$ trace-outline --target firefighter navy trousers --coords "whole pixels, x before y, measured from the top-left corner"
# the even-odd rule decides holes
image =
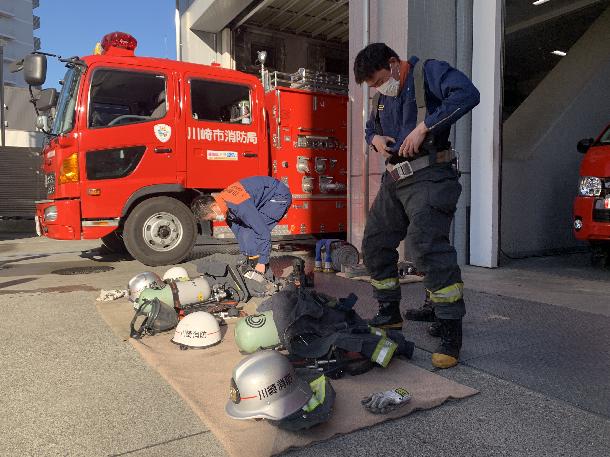
[[[371,276],[375,298],[381,302],[399,302],[401,298],[397,267],[399,243],[405,238],[407,258],[414,263],[417,269],[425,274],[424,285],[430,294],[437,319],[460,319],[465,313],[465,305],[462,297],[463,285],[455,251],[449,240],[450,227],[461,191],[458,174],[449,163],[432,165],[417,172],[412,176],[395,182],[385,173],[378,193],[370,210],[365,229],[362,247],[365,264]]]

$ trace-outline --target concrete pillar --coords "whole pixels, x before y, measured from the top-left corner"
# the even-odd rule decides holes
[[[236,15],[250,4],[252,0],[177,0],[177,8],[181,14],[177,22],[180,26],[180,36],[181,46],[178,55],[185,61],[210,65],[214,61],[227,68],[234,68],[235,64],[232,54],[232,40],[231,31],[225,27]]]
[[[195,8],[197,5],[198,0],[178,0],[180,15],[180,28],[181,52],[177,55],[181,55],[181,60],[189,62],[204,64],[209,64],[216,60],[216,33],[198,31],[193,29],[193,25],[199,18],[200,14]]]
[[[479,104],[472,114],[471,167],[471,200],[470,263],[477,266],[496,267],[498,263],[499,174],[500,162],[500,116],[502,52],[502,0],[473,0],[473,40],[472,63],[472,81],[479,90],[481,95]]]
[[[515,255],[524,255],[571,247],[577,244],[572,234],[572,204],[578,181],[578,171],[582,155],[576,152],[575,145],[580,138],[596,136],[609,121],[610,77],[610,41],[607,34],[610,29],[610,8],[607,8],[574,45],[553,69],[504,123],[503,131],[502,194],[502,247],[505,252]]]

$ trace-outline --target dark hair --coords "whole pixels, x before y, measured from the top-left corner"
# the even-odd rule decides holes
[[[354,62],[354,75],[357,84],[361,84],[372,76],[376,72],[382,69],[390,70],[389,59],[393,57],[399,59],[398,54],[384,43],[372,43],[367,46],[358,53]]]
[[[203,195],[194,199],[191,205],[191,209],[197,219],[200,220],[204,219],[207,215],[213,211],[211,206],[215,203],[215,199],[210,195]]]

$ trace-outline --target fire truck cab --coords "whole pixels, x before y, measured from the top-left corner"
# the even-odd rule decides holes
[[[217,191],[241,178],[256,175],[270,175],[287,183],[293,194],[293,206],[276,228],[274,235],[292,235],[345,232],[346,214],[346,94],[315,85],[317,76],[302,70],[301,76],[269,74],[263,70],[263,81],[253,75],[219,67],[135,56],[136,39],[129,35],[117,32],[104,37],[99,55],[69,59],[48,141],[42,152],[47,198],[36,205],[36,223],[39,234],[57,239],[102,239],[105,245],[115,250],[125,247],[133,257],[148,265],[175,264],[188,257],[200,231],[219,237],[231,236],[225,223],[199,227],[190,209],[191,200],[202,194]],[[40,54],[32,54],[24,62],[26,81],[35,86],[37,76],[44,76],[46,62]]]

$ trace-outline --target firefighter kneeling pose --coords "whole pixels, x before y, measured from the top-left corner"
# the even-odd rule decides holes
[[[423,307],[406,315],[407,320],[437,320],[430,332],[441,336],[441,343],[432,356],[432,364],[440,369],[457,365],[462,337],[462,318],[465,313],[462,281],[455,250],[449,243],[449,230],[461,191],[454,152],[448,140],[451,125],[479,103],[479,92],[465,75],[445,62],[432,59],[420,61],[416,56],[406,61],[400,60],[396,52],[383,43],[374,43],[361,50],[354,61],[354,73],[357,84],[365,83],[377,90],[365,132],[367,144],[386,158],[387,171],[383,175],[381,187],[371,208],[366,224],[363,242],[364,262],[371,276],[375,297],[379,303],[379,312],[369,324],[375,327],[402,327],[399,307],[401,296],[397,267],[399,243],[405,238],[407,254],[425,276],[424,283],[428,297]]]

